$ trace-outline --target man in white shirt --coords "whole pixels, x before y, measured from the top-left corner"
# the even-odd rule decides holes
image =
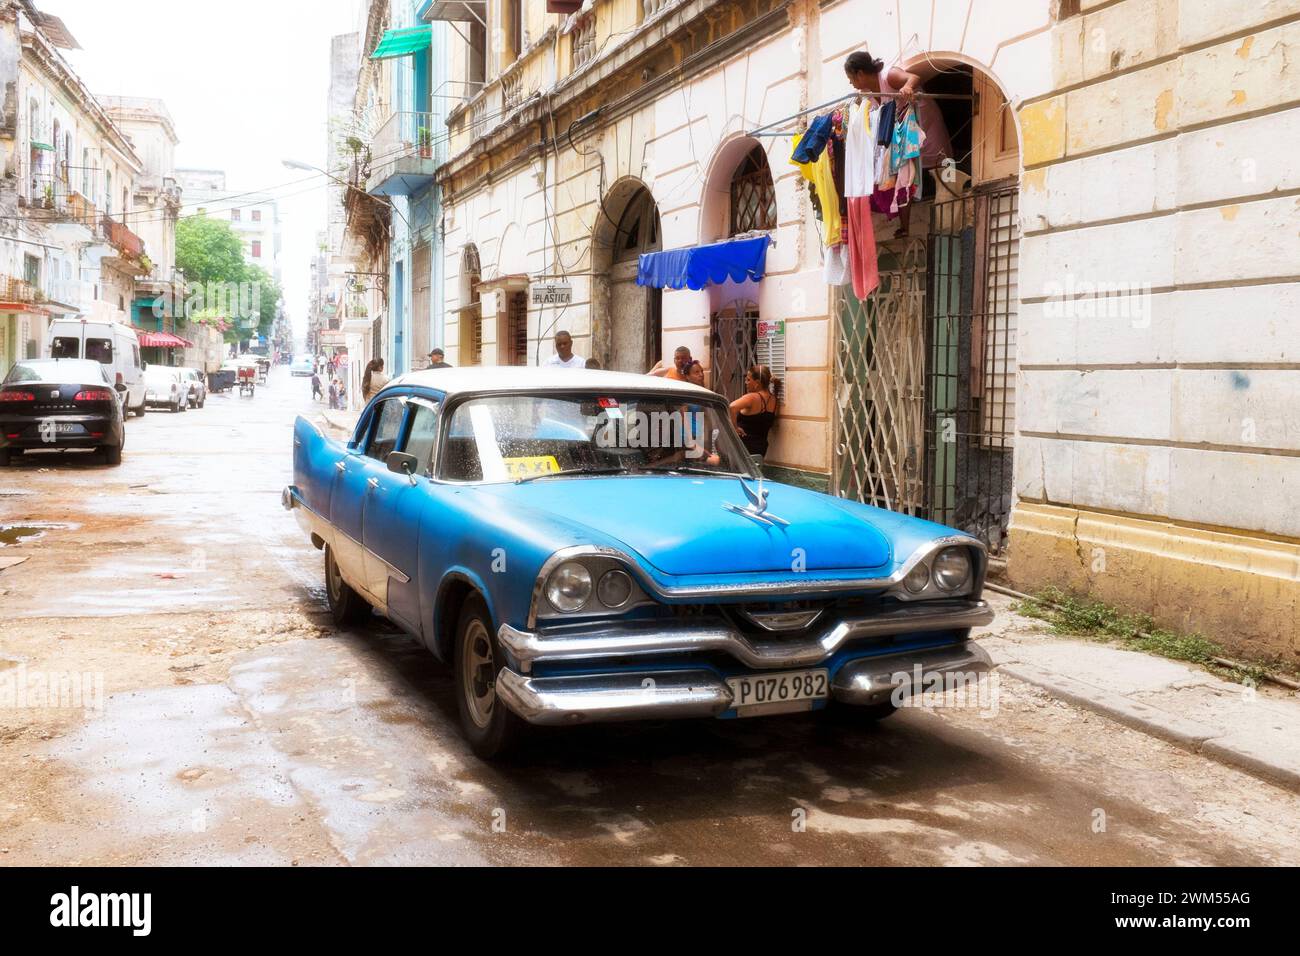
[[[547,367],[555,367],[584,369],[586,365],[586,360],[573,352],[572,335],[567,331],[560,330],[554,337],[555,354],[543,364]]]

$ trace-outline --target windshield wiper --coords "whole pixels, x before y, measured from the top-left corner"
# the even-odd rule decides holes
[[[516,485],[544,478],[552,478],[566,476],[625,474],[630,473],[623,467],[606,467],[604,468],[592,468],[574,469],[523,476],[515,479]]]
[[[671,473],[685,473],[705,475],[709,476],[734,478],[739,477],[749,477],[736,472],[713,469],[697,466],[662,466],[643,469],[648,472]]]

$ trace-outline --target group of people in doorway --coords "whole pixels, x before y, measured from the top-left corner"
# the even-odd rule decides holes
[[[774,377],[769,367],[761,365],[752,365],[745,373],[743,394],[730,403],[730,409],[739,434],[749,454],[765,457],[768,450],[770,432],[777,418],[779,380]],[[658,362],[648,371],[649,375],[687,382],[706,388],[704,367],[685,345],[675,349],[673,363]]]

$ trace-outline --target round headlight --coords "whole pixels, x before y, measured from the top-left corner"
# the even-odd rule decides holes
[[[608,608],[613,609],[619,608],[626,604],[632,595],[633,585],[631,577],[624,571],[620,569],[614,569],[605,573],[598,583],[597,594],[601,603]]]
[[[591,574],[584,565],[573,561],[562,564],[551,573],[546,586],[546,596],[551,605],[557,610],[563,612],[571,612],[579,610],[585,605],[591,596],[593,585]]]
[[[938,553],[933,562],[933,578],[939,588],[946,591],[955,591],[967,582],[971,573],[971,564],[967,548],[960,547],[949,547]]]
[[[930,568],[922,561],[912,569],[904,579],[904,584],[908,591],[915,593],[919,593],[925,589],[930,581]]]

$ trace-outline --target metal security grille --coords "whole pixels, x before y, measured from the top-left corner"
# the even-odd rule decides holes
[[[764,150],[760,147],[755,147],[736,170],[731,183],[730,235],[734,236],[757,230],[774,230],[777,224],[777,214],[774,182]]]
[[[927,342],[926,472],[928,517],[979,536],[994,554],[1004,550],[1012,500],[1018,255],[1018,185],[1014,180],[980,187],[963,197],[936,204],[932,210],[930,243],[932,252],[926,326]]]
[[[514,365],[526,365],[528,357],[528,333],[527,326],[528,304],[528,293],[523,290],[510,293],[508,303],[507,326],[507,361],[503,364]]]
[[[914,205],[912,235],[880,245],[880,289],[863,303],[846,288],[840,291],[837,304],[836,393],[833,486],[837,494],[954,526],[980,537],[996,555],[1004,550],[1012,496],[1015,383],[1015,350],[1018,256],[1018,185],[1014,180],[983,186],[957,199]],[[915,217],[930,217],[921,239]]]
[[[746,370],[757,363],[757,323],[759,312],[757,304],[746,300],[736,300],[711,315],[711,388],[731,402],[745,392],[744,381]]]
[[[840,289],[837,313],[839,328],[835,358],[836,377],[834,483],[836,494],[888,509],[918,515],[925,511],[922,480],[925,367],[924,338],[926,243],[918,238],[908,237],[881,244],[878,260],[881,287],[863,303],[846,287]]]

